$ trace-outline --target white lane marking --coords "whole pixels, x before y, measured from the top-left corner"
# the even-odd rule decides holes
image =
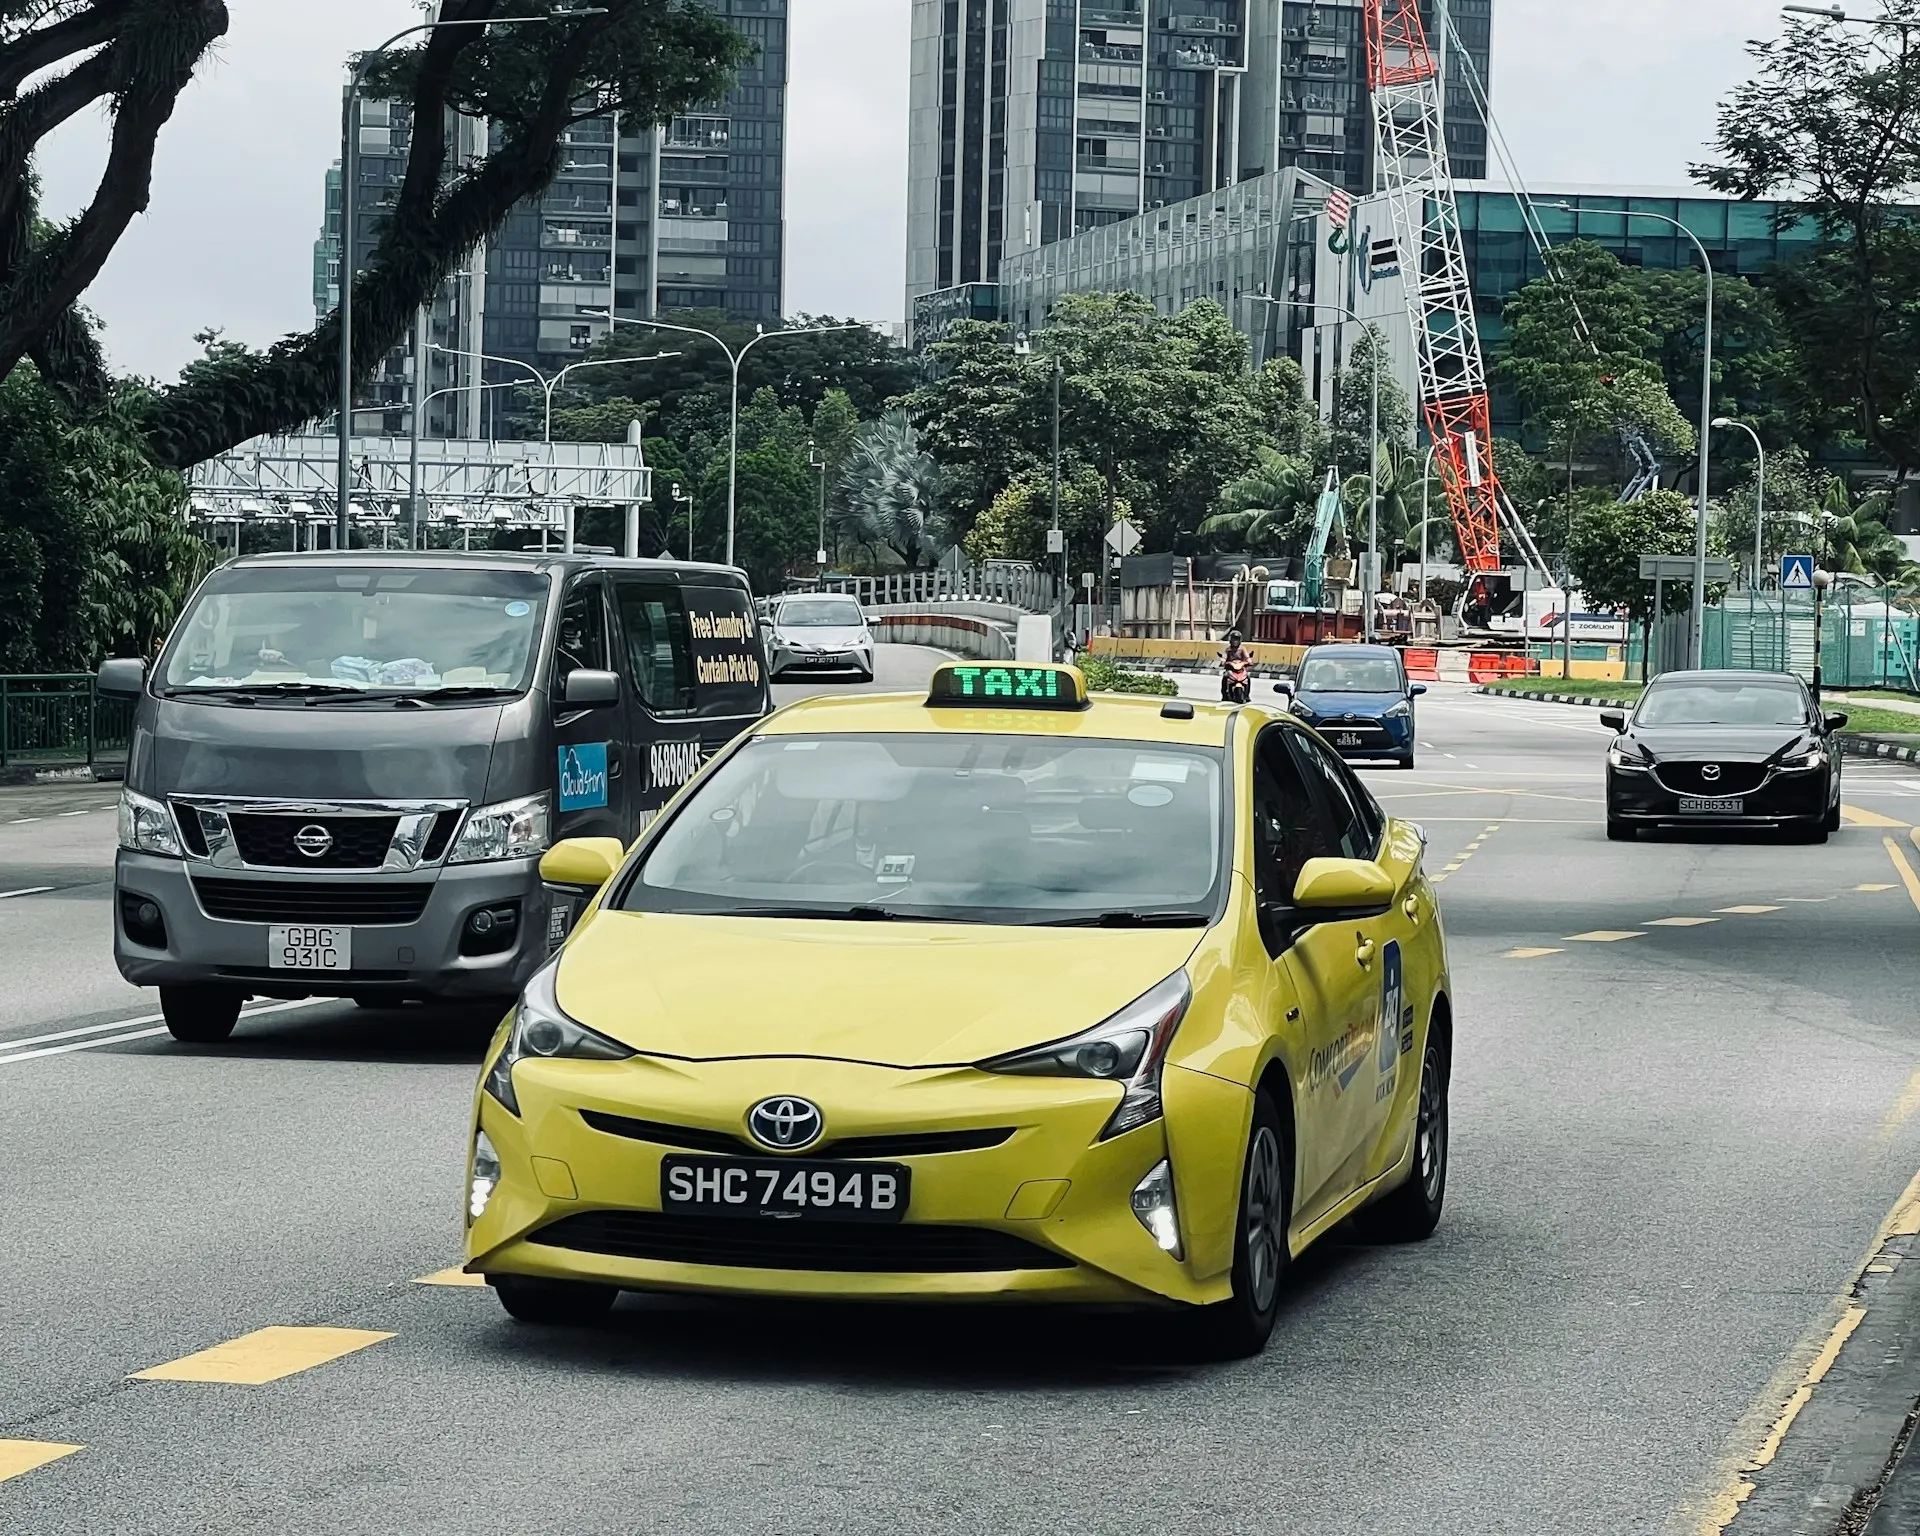
[[[33,815],[32,817],[22,817],[13,819],[8,823],[11,825],[20,825],[34,823],[44,819]]]
[[[85,808],[58,814],[63,818],[80,816],[93,813],[91,808]]]
[[[7,891],[0,891],[0,900],[50,892],[56,888],[50,886],[41,886],[37,887],[23,888]]]
[[[163,1023],[156,1027],[131,1030],[127,1033],[27,1050],[12,1050],[16,1046],[35,1043],[31,1040],[0,1042],[0,1067],[17,1062],[100,1047],[165,1034],[166,1029]],[[276,1003],[245,1011],[240,1015],[243,1020],[262,1015],[338,1002],[335,998],[310,998]],[[94,1027],[99,1030],[154,1024],[163,1017],[159,1013]],[[58,1039],[57,1034],[35,1039]]]

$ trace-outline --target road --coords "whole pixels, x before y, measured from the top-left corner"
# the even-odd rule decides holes
[[[1449,1214],[1431,1243],[1399,1251],[1330,1241],[1300,1266],[1269,1353],[1256,1361],[1196,1367],[1154,1319],[1127,1315],[738,1306],[626,1297],[605,1329],[579,1334],[511,1326],[484,1288],[420,1283],[456,1261],[466,1115],[487,1021],[325,1004],[260,1012],[226,1047],[190,1050],[153,1033],[151,998],[119,983],[109,959],[112,796],[90,787],[9,792],[0,802],[0,893],[0,950],[0,1206],[7,1223],[0,1255],[0,1529],[33,1533],[312,1532],[1003,1532],[1628,1533],[1694,1530],[1731,1464],[1779,1409],[1777,1374],[1800,1358],[1920,1161],[1920,1013],[1912,1005],[1917,903],[1891,847],[1912,865],[1920,776],[1888,765],[1849,765],[1849,824],[1826,848],[1700,838],[1622,845],[1605,842],[1598,796],[1603,731],[1590,711],[1439,690],[1421,703],[1419,768],[1368,775],[1387,808],[1428,828],[1460,994]],[[261,1386],[133,1379],[133,1374],[273,1325],[367,1331],[366,1346]],[[933,654],[882,650],[880,688],[924,680]]]

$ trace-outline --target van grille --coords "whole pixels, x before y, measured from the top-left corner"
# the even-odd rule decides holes
[[[332,883],[206,879],[196,877],[191,881],[205,913],[215,919],[271,924],[292,923],[375,926],[405,925],[417,921],[424,911],[433,886],[428,882]]]
[[[378,868],[383,864],[398,824],[398,816],[313,817],[231,812],[228,817],[237,849],[247,865],[276,868]],[[318,826],[333,840],[324,854],[313,858],[300,851],[294,840],[301,829]]]

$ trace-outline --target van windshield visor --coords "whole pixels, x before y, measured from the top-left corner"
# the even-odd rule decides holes
[[[911,735],[754,738],[714,770],[676,813],[617,902],[625,910],[765,917],[838,917],[1005,924],[1187,924],[1203,927],[1216,915],[1227,870],[1222,754],[1217,750],[1120,741],[1073,742],[1035,736]]]
[[[314,697],[336,693],[419,694],[447,691],[469,696],[522,694],[530,684],[549,593],[547,579],[524,571],[370,568],[304,565],[234,569],[211,577],[180,624],[162,667],[167,692],[235,692]]]

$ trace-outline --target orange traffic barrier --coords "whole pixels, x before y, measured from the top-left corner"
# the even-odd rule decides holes
[[[1468,664],[1468,675],[1471,682],[1478,683],[1496,682],[1505,675],[1504,658],[1497,653],[1470,653]]]
[[[1408,648],[1404,652],[1404,661],[1408,678],[1418,681],[1439,681],[1437,650]]]

